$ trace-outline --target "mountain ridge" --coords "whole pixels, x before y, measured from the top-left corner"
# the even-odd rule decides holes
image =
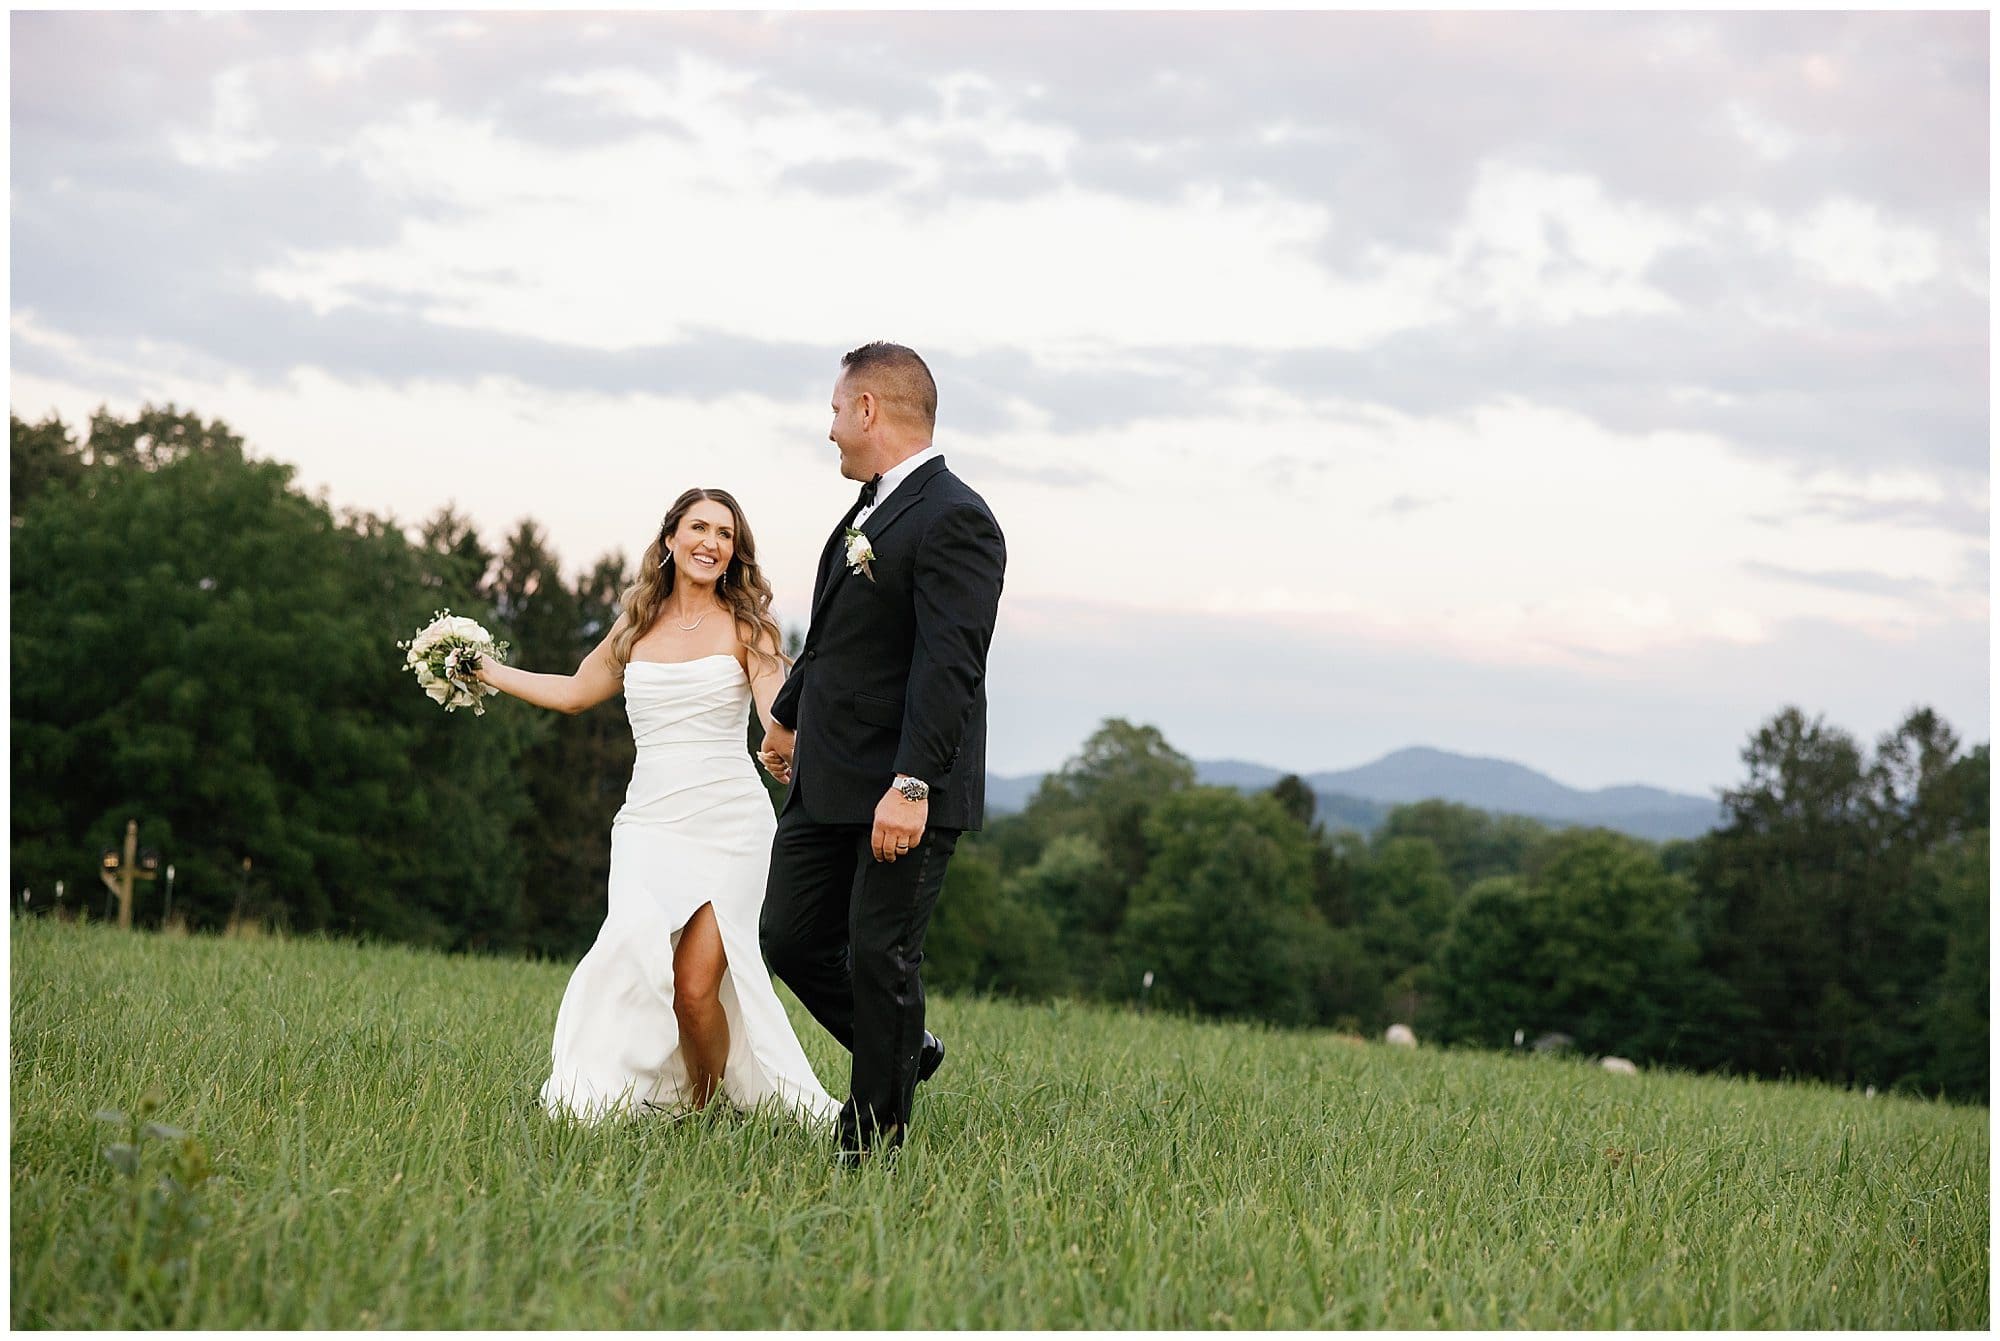
[[[1499,814],[1520,815],[1554,825],[1600,826],[1655,841],[1696,837],[1723,822],[1720,801],[1642,783],[1623,783],[1595,789],[1573,788],[1519,762],[1494,757],[1461,754],[1425,744],[1400,748],[1358,767],[1301,774],[1318,799],[1321,816],[1330,826],[1374,830],[1394,806],[1436,799]],[[1289,771],[1240,759],[1194,760],[1198,782],[1247,790],[1265,790]],[[988,807],[998,814],[1022,810],[1045,774],[1008,776],[988,774]]]

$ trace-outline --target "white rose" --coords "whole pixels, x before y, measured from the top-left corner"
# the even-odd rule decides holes
[[[451,686],[445,681],[433,678],[432,682],[425,686],[425,692],[436,702],[445,704],[454,692]]]

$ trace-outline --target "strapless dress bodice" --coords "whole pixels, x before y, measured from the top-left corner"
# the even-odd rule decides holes
[[[624,691],[627,713],[636,744],[641,750],[666,746],[728,744],[745,751],[750,688],[742,666],[732,654],[718,654],[682,662],[632,661],[626,667]]]

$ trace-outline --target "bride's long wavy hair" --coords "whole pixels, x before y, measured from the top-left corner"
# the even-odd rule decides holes
[[[705,500],[720,503],[730,511],[734,528],[733,555],[719,582],[718,595],[734,619],[739,637],[762,664],[790,668],[783,654],[781,630],[771,614],[773,590],[757,564],[754,539],[738,502],[726,490],[690,488],[675,500],[643,557],[637,581],[624,592],[621,603],[628,620],[623,632],[613,641],[612,654],[621,668],[630,662],[633,645],[650,629],[674,590],[678,565],[668,561],[667,543],[692,505]],[[767,635],[776,655],[762,651],[760,635]]]

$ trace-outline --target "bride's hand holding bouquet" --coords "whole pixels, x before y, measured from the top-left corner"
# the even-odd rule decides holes
[[[434,612],[434,621],[398,647],[406,650],[405,668],[411,671],[427,695],[450,711],[470,706],[476,715],[484,714],[483,698],[501,692],[487,680],[487,667],[504,662],[508,643],[495,641],[487,630],[475,621],[446,611]]]

